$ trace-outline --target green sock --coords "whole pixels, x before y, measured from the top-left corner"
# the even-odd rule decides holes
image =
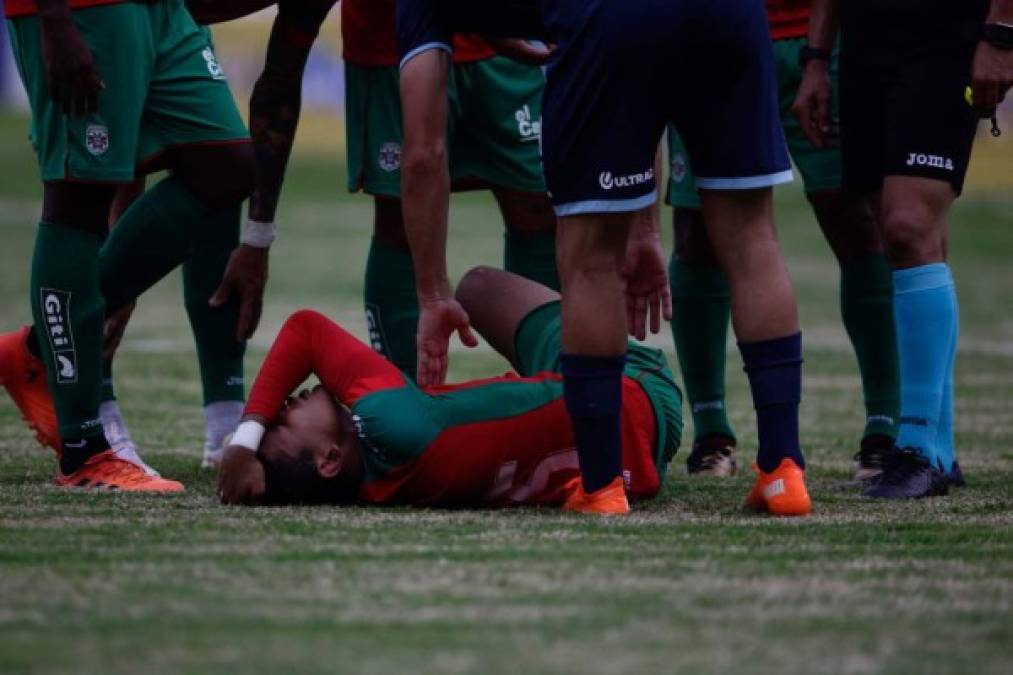
[[[414,273],[410,252],[406,249],[386,247],[373,238],[367,262],[364,286],[365,309],[371,345],[414,380],[417,369],[417,350],[416,335],[419,314]]]
[[[42,221],[39,225],[35,245],[31,278],[31,305],[58,422],[60,435],[66,441],[70,439],[96,439],[103,434],[99,413],[101,388],[104,303],[99,287],[99,250],[103,239],[95,234]]]
[[[237,341],[235,335],[239,306],[239,297],[235,293],[224,307],[211,308],[207,303],[219,285],[230,255],[238,244],[241,209],[239,205],[215,212],[204,221],[209,235],[196,246],[192,254],[183,264],[184,302],[194,336],[202,381],[204,404],[220,401],[244,401],[244,378],[243,361],[246,343]]]
[[[102,247],[100,255],[100,284],[109,312],[113,312],[134,299],[161,279],[191,255],[195,244],[211,234],[210,228],[220,224],[220,219],[213,219],[211,210],[186,189],[178,179],[170,176],[149,189],[128,208]]]
[[[900,383],[897,341],[893,316],[893,296],[891,271],[883,255],[873,255],[858,260],[842,263],[840,292],[842,318],[856,354],[863,382],[863,390],[867,415],[864,436],[879,434],[895,437],[900,410]]]
[[[727,330],[730,318],[730,287],[720,267],[706,265],[689,265],[681,262],[674,253],[671,258],[669,270],[672,297],[675,310],[671,326],[694,422],[694,436],[696,440],[704,436],[719,435],[736,438],[726,414],[725,403],[725,369]]]
[[[561,287],[556,262],[555,232],[542,232],[530,234],[513,233],[508,231],[505,236],[504,255],[504,268],[509,271],[558,291]]]
[[[112,365],[111,361],[103,361],[102,368],[102,380],[101,401],[103,402],[116,400],[115,392],[113,382]]]

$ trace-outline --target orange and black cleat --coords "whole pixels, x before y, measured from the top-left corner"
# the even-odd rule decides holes
[[[42,361],[30,353],[27,346],[27,340],[31,327],[24,326],[18,330],[0,335],[0,381],[20,411],[23,419],[34,432],[37,439],[40,443],[53,449],[59,454],[60,440],[55,412],[48,386],[45,367]]]
[[[616,477],[613,481],[604,487],[591,493],[585,492],[580,478],[574,479],[572,490],[562,507],[564,511],[605,515],[623,515],[628,514],[630,510],[622,477]]]
[[[148,474],[142,469],[134,464],[119,458],[112,450],[107,450],[89,458],[77,471],[66,475],[59,471],[56,482],[58,486],[65,487],[97,490],[131,492],[172,493],[183,492],[185,488],[181,483]]]
[[[805,483],[804,471],[790,458],[784,458],[774,471],[767,473],[754,464],[754,469],[757,474],[757,479],[746,500],[746,506],[754,511],[769,513],[776,516],[803,516],[811,514],[811,501]]]

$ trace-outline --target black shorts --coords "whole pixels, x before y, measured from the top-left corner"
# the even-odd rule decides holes
[[[949,182],[957,195],[961,192],[979,118],[964,96],[970,81],[973,56],[987,10],[987,0],[851,0],[842,4],[842,45],[840,62],[841,136],[844,187],[853,193],[866,194],[881,190],[884,177],[890,175],[922,177]]]

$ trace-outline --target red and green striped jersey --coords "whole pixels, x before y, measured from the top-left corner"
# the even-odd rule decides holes
[[[366,503],[448,506],[485,506],[561,504],[565,497],[563,487],[579,474],[570,421],[562,397],[562,379],[558,373],[546,372],[523,378],[513,374],[454,385],[420,389],[380,355],[317,312],[303,311],[294,314],[286,323],[265,360],[252,389],[246,412],[272,420],[291,391],[313,372],[334,397],[350,409],[357,428],[366,475],[359,496]],[[660,473],[655,463],[656,420],[650,400],[636,380],[626,377],[623,384],[623,470],[629,495],[641,498],[654,496],[660,488]]]
[[[776,40],[797,38],[806,36],[808,32],[808,26],[810,15],[810,0],[767,0],[767,10],[772,38]]]

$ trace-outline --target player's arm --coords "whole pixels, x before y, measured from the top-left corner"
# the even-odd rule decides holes
[[[450,184],[447,149],[448,91],[452,33],[445,30],[430,0],[398,0],[396,13],[399,48],[401,53],[400,92],[403,119],[402,202],[406,232],[413,258],[420,312],[418,332],[418,364],[417,381],[422,386],[440,384],[445,380],[450,337],[457,331],[467,346],[477,346],[477,340],[471,331],[467,315],[452,295],[446,266],[446,249]]]
[[[252,387],[240,426],[223,456],[218,485],[219,496],[224,503],[257,503],[264,493],[264,478],[263,469],[255,453],[268,424],[277,416],[288,396],[311,374],[316,375],[326,390],[339,401],[348,406],[373,389],[402,385],[405,377],[388,361],[336,324],[317,312],[302,309],[287,320],[268,353]]]
[[[986,115],[993,114],[998,105],[1002,102],[1013,83],[1013,0],[992,0],[981,40],[976,49],[972,70],[972,80],[973,104],[979,112]]]
[[[830,55],[835,45],[839,22],[839,0],[812,0],[807,48],[818,51],[821,55],[807,60],[797,96],[792,108],[793,113],[799,118],[802,130],[815,146],[821,148],[827,147],[832,143],[833,123],[831,118],[832,102],[832,85],[829,72]]]
[[[40,19],[42,48],[46,70],[49,94],[65,114],[76,116],[90,115],[97,111],[99,94],[104,85],[96,69],[93,56],[79,33],[68,5],[68,0],[37,0],[38,14]]]
[[[263,71],[253,89],[250,105],[250,125],[256,164],[255,188],[250,198],[249,216],[238,248],[232,253],[219,287],[210,299],[213,307],[223,306],[235,291],[243,298],[237,321],[236,338],[241,341],[251,337],[259,322],[268,273],[269,248],[275,237],[275,214],[300,115],[302,78],[309,54],[324,19],[337,0],[282,0],[273,25]]]

